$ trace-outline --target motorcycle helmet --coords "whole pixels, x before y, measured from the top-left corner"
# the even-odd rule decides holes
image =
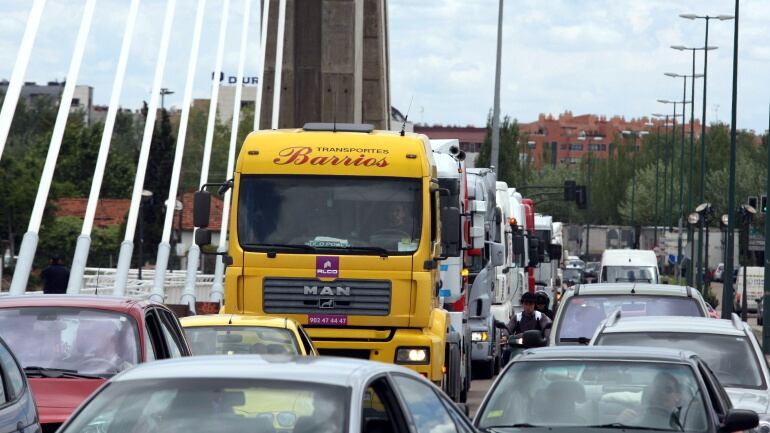
[[[548,305],[550,299],[548,295],[544,291],[540,290],[535,293],[535,304]]]

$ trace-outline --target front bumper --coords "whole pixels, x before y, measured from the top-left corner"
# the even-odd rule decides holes
[[[319,328],[305,327],[307,331],[321,355],[340,356],[352,357],[387,363],[395,363],[397,348],[428,348],[429,354],[424,363],[400,364],[417,372],[435,383],[440,383],[443,378],[444,352],[444,341],[438,336],[425,332],[419,329],[394,329],[386,331],[374,330],[357,330],[353,332],[360,338],[350,338],[351,331],[343,328]],[[371,334],[366,338],[365,334]]]

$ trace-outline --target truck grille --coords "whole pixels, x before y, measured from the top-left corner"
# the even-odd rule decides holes
[[[390,313],[391,285],[390,281],[374,280],[346,280],[340,279],[329,283],[311,279],[274,278],[265,278],[263,286],[263,305],[265,313],[296,314],[360,315],[371,316],[384,316]]]

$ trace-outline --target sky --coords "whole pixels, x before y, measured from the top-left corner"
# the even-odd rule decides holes
[[[681,19],[679,13],[734,14],[733,0],[508,0],[504,1],[501,82],[501,113],[525,122],[536,120],[539,113],[557,114],[568,110],[575,114],[621,115],[628,118],[673,111],[673,106],[657,103],[657,99],[682,100],[683,79],[663,76],[664,72],[691,74],[692,53],[673,50],[670,45],[700,47],[704,45],[705,21]],[[483,126],[493,101],[498,5],[497,0],[388,0],[391,103],[403,112],[409,109],[410,119],[418,123]],[[766,0],[742,0],[740,13],[738,91],[738,128],[766,131],[770,96],[770,35],[765,31],[770,20],[770,3]],[[39,83],[65,79],[85,0],[48,0],[25,79]],[[94,103],[106,104],[109,100],[129,4],[129,0],[98,0],[78,83],[94,86]],[[125,107],[138,108],[143,100],[149,100],[166,2],[162,0],[142,0],[120,104]],[[730,120],[734,21],[710,21],[708,44],[719,48],[709,53],[706,121]],[[196,0],[178,0],[169,55],[162,85],[177,92],[167,97],[167,106],[181,105],[190,47]],[[3,0],[0,4],[0,78],[10,78],[32,0]],[[194,98],[208,98],[222,7],[222,0],[208,0],[194,87]],[[224,71],[228,76],[236,73],[244,1],[232,0],[228,17]],[[257,2],[253,0],[245,76],[257,75],[258,27]],[[702,117],[703,83],[698,79],[695,94],[696,118]],[[703,73],[703,52],[697,52],[696,73]]]

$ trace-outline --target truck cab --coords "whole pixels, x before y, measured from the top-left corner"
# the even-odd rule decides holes
[[[465,154],[459,149],[459,139],[430,140],[438,173],[438,184],[442,192],[440,200],[442,209],[454,209],[461,216],[455,221],[447,217],[449,212],[442,212],[442,232],[453,231],[458,241],[444,252],[445,258],[439,266],[441,285],[439,292],[439,303],[446,310],[452,333],[457,341],[448,346],[448,350],[457,352],[458,362],[454,367],[448,366],[444,390],[453,400],[462,402],[466,400],[471,381],[471,362],[470,357],[471,333],[468,323],[467,299],[468,293],[468,271],[465,265],[466,253],[471,242],[470,227],[470,219],[465,160]],[[448,359],[454,359],[455,353],[446,355]]]
[[[482,378],[491,378],[500,367],[499,332],[494,326],[494,318],[491,311],[496,282],[496,266],[501,266],[504,262],[504,252],[502,244],[495,242],[496,220],[496,173],[490,169],[484,168],[468,168],[468,186],[472,225],[473,244],[468,252],[469,264],[469,283],[471,287],[469,295],[468,308],[472,340],[472,363]]]
[[[437,169],[428,138],[419,134],[377,131],[371,125],[339,124],[307,124],[301,129],[254,131],[247,136],[240,151],[232,181],[226,182],[219,191],[232,187],[232,198],[228,218],[229,247],[223,258],[226,264],[224,313],[288,317],[303,325],[320,354],[367,359],[407,366],[442,387],[447,367],[454,361],[446,358],[452,332],[446,312],[439,303],[440,280],[439,267],[446,251],[459,240],[448,238],[456,231],[441,232],[442,223],[459,228],[458,212],[453,223],[441,218],[453,214],[451,209],[442,209]],[[210,245],[211,233],[207,228],[211,204],[209,191],[198,191],[194,200],[195,242],[202,246]]]
[[[513,254],[511,266],[508,276],[511,283],[511,301],[513,313],[520,311],[520,298],[523,293],[529,291],[528,272],[529,250],[529,240],[526,235],[527,231],[526,223],[525,210],[522,201],[522,195],[514,188],[509,188],[508,190],[510,209],[510,217],[508,222],[511,229],[512,245],[512,250]]]
[[[495,240],[504,246],[505,255],[503,265],[495,267],[496,275],[496,283],[494,289],[491,312],[495,320],[507,323],[513,314],[513,307],[514,283],[516,279],[512,243],[511,210],[510,197],[508,193],[508,185],[504,182],[496,181]]]

